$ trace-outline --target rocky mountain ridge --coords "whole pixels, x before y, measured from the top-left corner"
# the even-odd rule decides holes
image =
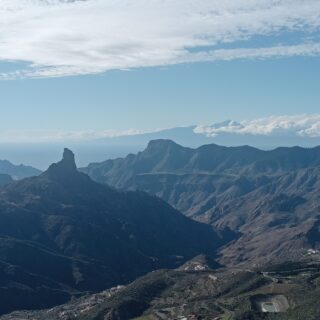
[[[303,259],[308,248],[318,248],[320,236],[319,232],[320,210],[318,197],[320,172],[320,147],[308,149],[298,147],[288,148],[279,148],[269,151],[264,151],[247,146],[230,148],[214,145],[206,145],[196,149],[186,148],[167,140],[150,141],[146,150],[138,154],[90,165],[83,169],[94,179],[121,189],[132,190],[142,190],[160,197],[189,217],[202,222],[208,223],[221,230],[229,229],[242,235],[221,249],[221,263],[226,265],[251,264],[262,264],[280,259]]]

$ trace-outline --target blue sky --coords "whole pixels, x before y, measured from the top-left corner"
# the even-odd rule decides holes
[[[60,0],[44,2],[40,0],[4,0],[0,5],[0,15],[5,18],[0,24],[0,82],[1,112],[0,125],[2,137],[1,141],[19,141],[40,139],[43,132],[54,140],[62,132],[82,132],[105,132],[104,134],[132,133],[129,129],[148,131],[163,128],[200,124],[208,125],[228,119],[242,121],[273,116],[310,115],[320,113],[320,44],[319,39],[320,17],[320,1],[285,0],[275,1],[225,1],[222,5],[220,1],[198,0],[197,5],[191,0],[166,2],[158,0],[147,1],[137,0],[134,4],[124,0],[114,1],[89,0],[70,3]]]
[[[26,79],[0,82],[1,103],[2,107],[0,125],[2,129],[51,130],[107,129],[124,130],[130,128],[145,130],[195,124],[209,124],[228,119],[241,120],[274,115],[312,113],[319,113],[320,89],[320,58],[314,57],[307,58],[300,57],[258,61],[244,60],[238,61],[189,64],[168,67],[140,69],[129,71],[111,71],[103,74],[49,79]]]

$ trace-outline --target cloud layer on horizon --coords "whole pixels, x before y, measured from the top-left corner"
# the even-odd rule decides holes
[[[202,135],[211,138],[213,142],[215,137],[220,137],[226,134],[241,136],[245,138],[252,137],[286,137],[309,140],[311,139],[320,138],[320,114],[304,114],[300,115],[293,115],[273,116],[255,119],[239,121],[230,120],[210,125],[200,125],[187,127],[196,134]],[[0,143],[32,143],[87,142],[111,138],[118,138],[158,132],[161,138],[161,129],[150,131],[146,131],[135,129],[120,131],[108,129],[99,131],[95,130],[63,131],[65,130],[49,131],[44,130],[32,131],[0,131]],[[165,131],[163,138],[167,138],[168,134],[170,135],[170,129],[164,129]],[[174,139],[174,130],[172,130],[172,139]]]
[[[272,116],[264,118],[260,118],[251,120],[246,120],[238,122],[236,121],[227,121],[209,126],[197,126],[194,130],[195,133],[204,134],[209,137],[215,137],[219,135],[226,134],[246,135],[263,136],[286,136],[304,138],[316,138],[320,137],[320,114],[306,115],[296,115]]]
[[[27,77],[51,77],[98,73],[110,70],[170,65],[179,63],[209,61],[243,59],[253,59],[292,56],[320,56],[320,41],[319,37],[320,19],[320,2],[316,0],[227,0],[223,1],[213,0],[116,0],[0,0],[0,61],[11,62],[25,62],[29,66],[14,71],[0,73],[0,79],[13,79]],[[268,37],[267,45],[257,47],[253,42],[256,37]],[[297,34],[288,42],[284,34]]]

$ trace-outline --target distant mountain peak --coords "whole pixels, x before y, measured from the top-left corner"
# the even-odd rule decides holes
[[[161,150],[165,150],[169,148],[181,148],[181,146],[175,142],[169,139],[154,139],[156,140],[151,140],[148,144],[146,150],[154,150],[152,149]]]
[[[75,157],[73,152],[69,149],[65,148],[63,154],[62,160],[58,162],[51,165],[46,172],[48,174],[51,176],[60,177],[68,176],[78,174],[77,167],[75,161]]]
[[[166,139],[155,139],[150,141],[149,140],[148,146],[163,145],[179,145],[173,141],[174,140]]]
[[[226,120],[221,122],[215,123],[212,125],[211,126],[212,128],[217,129],[230,126],[235,126],[239,127],[242,126],[241,123],[238,122],[233,120]]]

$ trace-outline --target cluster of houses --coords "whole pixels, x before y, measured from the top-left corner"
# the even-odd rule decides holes
[[[308,249],[307,252],[308,255],[314,255],[319,254],[319,250],[312,249]]]

